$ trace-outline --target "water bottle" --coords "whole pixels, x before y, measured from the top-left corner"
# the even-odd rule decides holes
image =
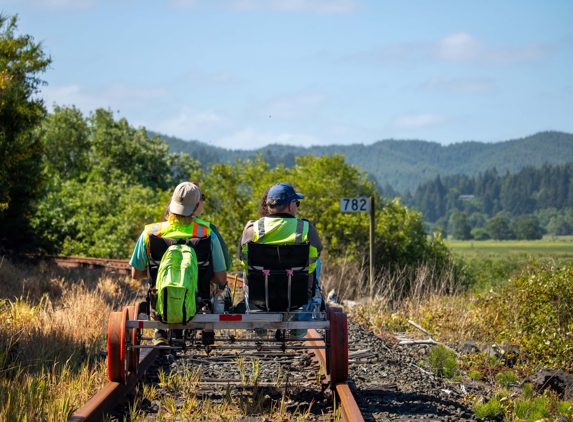
[[[223,314],[225,311],[225,298],[222,291],[217,291],[217,292],[214,297],[214,302],[213,300],[214,308],[213,313],[218,314]]]
[[[320,317],[320,302],[313,299],[312,308],[312,319],[319,319]]]
[[[322,299],[318,287],[317,287],[315,292],[315,296],[311,299],[311,303],[312,319],[320,319],[320,312]]]

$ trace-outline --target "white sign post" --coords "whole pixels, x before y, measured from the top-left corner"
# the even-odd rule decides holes
[[[375,211],[375,205],[372,197],[359,197],[355,198],[340,198],[340,212],[368,212],[370,215],[370,284],[370,296],[373,297],[374,277],[374,239],[375,217],[374,219]]]

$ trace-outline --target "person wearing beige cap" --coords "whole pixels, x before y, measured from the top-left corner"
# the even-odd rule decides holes
[[[153,234],[160,237],[175,239],[184,238],[200,238],[210,236],[212,262],[213,266],[213,277],[211,281],[218,285],[219,290],[226,286],[227,265],[218,235],[212,235],[210,224],[196,217],[203,211],[205,198],[198,185],[191,182],[183,182],[174,189],[169,206],[169,214],[166,221],[150,224],[145,227],[137,242],[130,261],[132,278],[139,280],[148,278],[147,267],[149,263],[149,236]],[[154,334],[154,344],[164,344],[168,343],[165,330],[159,330]]]

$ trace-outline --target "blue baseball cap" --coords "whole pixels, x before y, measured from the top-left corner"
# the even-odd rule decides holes
[[[282,205],[297,201],[304,198],[304,195],[300,193],[296,193],[293,187],[288,183],[283,182],[275,185],[270,189],[267,195],[267,201],[272,198],[276,200],[276,205]]]

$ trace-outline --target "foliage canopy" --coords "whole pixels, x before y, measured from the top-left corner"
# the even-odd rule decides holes
[[[33,131],[34,127],[40,122],[45,115],[46,111],[42,100],[34,97],[43,83],[39,76],[49,66],[51,59],[45,55],[39,43],[34,43],[32,36],[17,34],[17,17],[0,16],[0,235],[0,241],[5,247],[18,248],[26,241],[29,234],[29,220],[34,211],[34,201],[40,197],[42,185],[44,181],[41,164],[43,145]]]

